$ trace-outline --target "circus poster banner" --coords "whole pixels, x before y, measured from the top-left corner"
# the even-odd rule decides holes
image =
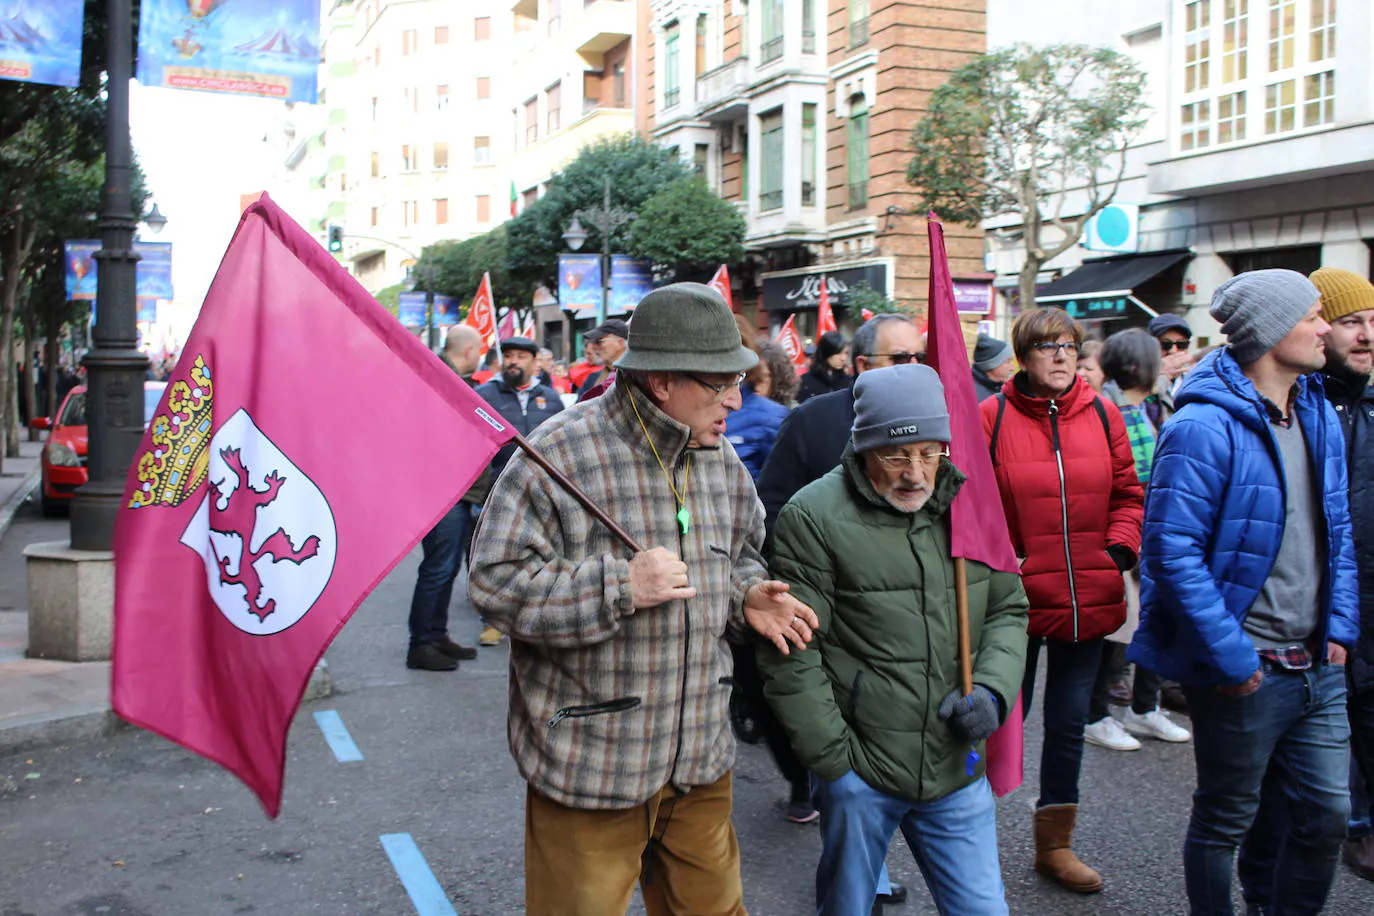
[[[70,87],[78,86],[82,53],[83,15],[84,0],[0,0],[0,79],[5,79]]]
[[[565,310],[584,311],[595,310],[599,306],[601,298],[601,256],[594,254],[559,254],[559,285],[558,298],[560,307]]]
[[[139,300],[170,300],[174,298],[172,278],[172,243],[164,243],[136,241],[134,247],[139,256],[136,269],[136,295]],[[97,294],[97,273],[95,253],[103,247],[100,240],[74,240],[65,242],[65,283],[68,300],[94,301]]]
[[[317,77],[320,64],[320,3],[316,0],[143,0],[140,17],[138,79],[145,85],[261,97],[314,104],[317,100]]]

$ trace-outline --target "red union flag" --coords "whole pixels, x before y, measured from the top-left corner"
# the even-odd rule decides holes
[[[950,461],[968,477],[950,510],[950,555],[980,562],[995,569],[1016,573],[1020,567],[1011,543],[995,475],[984,436],[954,292],[941,223],[931,214],[928,224],[931,264],[928,294],[927,363],[941,376],[951,421]],[[1003,725],[987,740],[987,776],[996,795],[1004,795],[1022,784],[1024,739],[1019,698]]]
[[[795,327],[795,315],[790,315],[774,339],[777,344],[781,346],[795,365],[801,367],[807,365],[807,360],[802,339]]]
[[[828,332],[837,331],[838,329],[834,316],[831,302],[829,297],[827,281],[823,274],[821,278],[819,295],[818,316],[817,337]]]
[[[207,296],[203,308],[132,465],[115,531],[116,581],[112,700],[116,713],[228,768],[254,792],[272,818],[280,809],[287,732],[314,664],[363,599],[457,501],[512,433],[459,378],[400,325],[300,227],[265,196],[246,210]],[[436,464],[413,457],[436,454],[453,458]]]
[[[464,323],[474,328],[481,336],[485,346],[489,348],[497,344],[497,329],[494,302],[491,290],[489,274],[484,272],[482,280],[469,308]]]
[[[724,299],[727,305],[732,311],[734,310],[729,273],[726,265],[721,265],[718,269],[708,285],[719,293]]]

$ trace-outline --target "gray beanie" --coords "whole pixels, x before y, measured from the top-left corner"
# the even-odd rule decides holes
[[[1013,348],[1009,343],[995,339],[988,334],[979,333],[974,352],[973,368],[986,372],[997,368],[1009,360],[1013,358]]]
[[[1263,356],[1287,336],[1320,298],[1320,293],[1314,284],[1300,273],[1284,269],[1262,269],[1239,274],[1224,283],[1215,291],[1210,309],[1210,315],[1222,324],[1222,332],[1227,335],[1230,351],[1240,364],[1249,364]]]
[[[885,446],[927,441],[949,442],[951,438],[949,416],[942,383],[934,369],[920,364],[905,364],[865,371],[859,375],[853,387],[855,415],[852,431],[854,451],[863,452]]]

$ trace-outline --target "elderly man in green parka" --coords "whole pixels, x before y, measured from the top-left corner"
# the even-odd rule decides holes
[[[768,699],[812,777],[814,802],[820,811],[823,848],[817,874],[817,916],[868,916],[883,860],[894,832],[901,828],[941,912],[972,916],[1007,913],[997,849],[994,800],[981,761],[982,744],[1014,706],[1025,663],[1027,602],[1019,577],[971,561],[966,564],[974,691],[966,698],[959,689],[958,625],[947,516],[965,476],[949,462],[950,421],[940,380],[931,368],[913,363],[865,372],[856,382],[852,441],[839,467],[803,489],[783,509],[776,525],[773,573],[819,615],[819,635],[809,648],[784,656],[770,645],[760,646],[758,657]],[[979,761],[971,764],[970,745],[980,750]]]

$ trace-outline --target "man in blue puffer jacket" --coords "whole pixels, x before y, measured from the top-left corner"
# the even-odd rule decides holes
[[[1232,913],[1231,874],[1236,850],[1256,816],[1267,771],[1266,797],[1285,802],[1289,833],[1277,861],[1264,875],[1247,868],[1246,850],[1241,850],[1240,875],[1252,913],[1319,913],[1331,887],[1349,808],[1347,769],[1349,745],[1344,664],[1358,637],[1358,597],[1342,430],[1314,373],[1325,365],[1319,292],[1302,274],[1280,269],[1240,274],[1217,289],[1210,311],[1229,338],[1229,347],[1212,353],[1190,375],[1175,399],[1179,409],[1160,435],[1148,493],[1144,530],[1141,625],[1129,652],[1130,659],[1184,685],[1193,719],[1198,783],[1184,851],[1186,885],[1193,916]]]

